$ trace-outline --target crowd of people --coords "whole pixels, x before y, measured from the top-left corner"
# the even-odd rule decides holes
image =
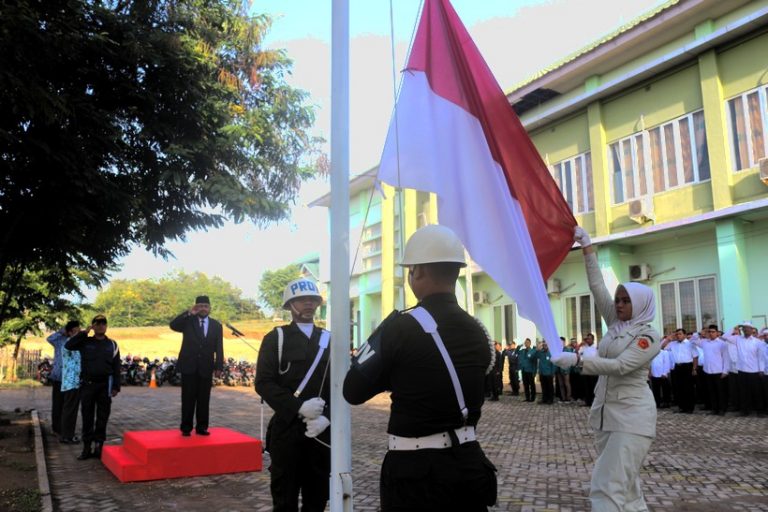
[[[730,411],[746,416],[750,414],[768,414],[768,327],[759,331],[749,322],[744,322],[726,334],[715,325],[710,325],[698,332],[688,332],[682,327],[661,338],[661,350],[651,363],[648,381],[658,409],[672,408],[677,412],[690,414],[698,410],[721,416]],[[521,396],[525,402],[537,402],[542,405],[552,405],[555,401],[586,406],[592,406],[597,376],[583,374],[580,368],[574,366],[564,369],[553,365],[547,343],[539,341],[534,345],[529,337],[520,345],[514,340],[507,343],[505,349],[496,341],[496,358],[493,371],[486,379],[486,398],[495,402],[500,395]],[[574,338],[567,340],[563,337],[564,352],[577,353],[583,358],[589,358],[598,352],[594,333],[586,333],[581,344]],[[508,390],[504,393],[502,381],[506,379]],[[535,386],[538,379],[540,391]]]

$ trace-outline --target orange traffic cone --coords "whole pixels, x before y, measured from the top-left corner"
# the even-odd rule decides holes
[[[153,367],[151,374],[151,378],[149,386],[149,388],[156,388],[158,387],[156,381],[155,373],[155,369]]]

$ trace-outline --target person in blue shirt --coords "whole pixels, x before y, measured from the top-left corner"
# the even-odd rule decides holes
[[[68,350],[66,347],[62,347],[61,352],[62,357],[61,372],[61,401],[62,405],[61,418],[60,442],[64,444],[77,444],[79,440],[75,433],[78,411],[80,403],[80,384],[81,362],[80,352]],[[69,321],[65,327],[65,334],[70,338],[80,332],[80,323],[76,321]]]
[[[546,405],[550,405],[554,403],[554,384],[555,366],[551,361],[551,354],[545,341],[541,341],[540,349],[529,355],[529,358],[537,360],[538,364],[539,377],[543,396],[539,404]]]
[[[517,348],[520,369],[522,373],[525,398],[525,402],[534,402],[536,398],[535,376],[537,369],[537,359],[529,357],[535,353],[535,348],[531,347],[531,340],[526,338],[523,346]]]
[[[60,435],[61,425],[62,401],[61,394],[61,378],[62,350],[64,345],[70,336],[66,332],[66,328],[62,328],[47,337],[47,341],[54,349],[54,355],[53,364],[49,379],[52,383],[51,422],[51,430],[58,435]]]

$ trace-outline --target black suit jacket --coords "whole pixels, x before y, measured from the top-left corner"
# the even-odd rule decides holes
[[[199,321],[197,316],[184,312],[170,322],[170,328],[175,331],[183,333],[182,344],[177,363],[178,370],[183,374],[197,374],[203,377],[211,377],[214,369],[221,371],[223,367],[223,328],[220,322],[208,317],[208,329],[206,337],[202,335],[199,328]]]

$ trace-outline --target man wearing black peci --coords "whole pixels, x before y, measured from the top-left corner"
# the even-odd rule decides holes
[[[209,317],[211,309],[210,301],[207,296],[198,296],[193,306],[170,322],[170,329],[183,333],[182,345],[176,366],[182,377],[182,417],[180,427],[183,436],[189,436],[193,428],[193,420],[196,419],[195,430],[198,435],[209,436],[209,404],[213,373],[219,376],[223,368],[223,329],[221,323]]]

